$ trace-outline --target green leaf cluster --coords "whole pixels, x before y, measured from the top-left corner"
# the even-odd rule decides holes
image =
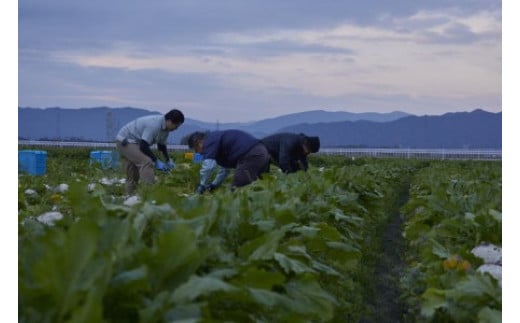
[[[421,316],[427,321],[457,322],[462,321],[476,321],[481,317],[496,317],[501,311],[501,289],[494,278],[479,273],[475,270],[483,261],[469,252],[475,247],[481,244],[491,243],[501,246],[502,239],[501,228],[501,167],[500,163],[469,161],[461,162],[448,161],[440,163],[432,163],[418,172],[412,181],[409,202],[401,209],[406,218],[404,233],[408,243],[407,257],[408,268],[401,281],[404,295],[407,299],[409,316],[415,318]]]
[[[56,151],[49,155],[49,171],[38,179],[19,174],[19,321],[24,322],[206,322],[331,322],[358,321],[375,310],[366,302],[374,293],[373,275],[381,254],[382,234],[403,195],[403,189],[413,175],[411,198],[403,210],[407,222],[404,234],[409,242],[407,256],[409,266],[402,280],[412,317],[460,319],[493,318],[501,308],[495,283],[490,277],[466,274],[460,271],[443,272],[441,261],[455,252],[468,259],[468,247],[483,241],[501,243],[501,236],[495,231],[501,226],[499,202],[502,194],[496,188],[501,172],[490,165],[427,163],[410,160],[351,160],[338,156],[313,156],[309,171],[287,175],[273,169],[260,180],[232,192],[224,186],[210,194],[194,195],[200,164],[187,163],[180,152],[173,155],[177,168],[170,173],[158,174],[156,185],[139,187],[141,202],[131,206],[124,204],[124,185],[100,186],[93,190],[87,189],[88,184],[103,178],[125,178],[120,170],[105,170],[88,163],[88,151],[66,152]],[[57,210],[65,216],[52,227],[36,221],[36,215],[51,209]],[[66,182],[71,187],[58,198],[44,186],[53,186]],[[24,193],[27,188],[35,188],[39,194],[31,199]]]

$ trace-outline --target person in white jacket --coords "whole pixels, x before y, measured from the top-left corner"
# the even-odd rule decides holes
[[[147,184],[153,184],[155,180],[154,167],[158,170],[166,171],[174,168],[174,163],[169,156],[166,144],[169,133],[177,129],[180,125],[184,123],[184,114],[175,108],[164,115],[159,114],[141,117],[134,120],[123,126],[118,133],[116,137],[116,147],[120,154],[123,166],[126,171],[126,193],[130,195],[134,193],[140,180]],[[157,144],[157,148],[164,156],[164,162],[157,158],[150,148],[152,144]]]

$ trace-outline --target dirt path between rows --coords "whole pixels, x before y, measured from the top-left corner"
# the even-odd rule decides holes
[[[367,316],[361,319],[359,323],[366,323],[371,322],[384,323],[403,322],[405,307],[400,298],[400,292],[399,281],[405,267],[404,258],[404,252],[406,248],[405,241],[402,235],[402,227],[404,219],[398,209],[409,200],[409,184],[407,183],[403,188],[398,202],[391,214],[388,224],[384,229],[381,241],[381,258],[375,262],[374,277],[372,284],[373,292],[371,298],[365,300],[371,310]]]

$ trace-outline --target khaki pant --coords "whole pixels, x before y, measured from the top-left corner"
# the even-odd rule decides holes
[[[124,146],[118,140],[116,143],[116,147],[121,156],[121,162],[126,172],[126,193],[130,195],[134,193],[140,180],[146,184],[153,184],[155,181],[154,164],[150,157],[141,152],[138,144],[129,143]]]

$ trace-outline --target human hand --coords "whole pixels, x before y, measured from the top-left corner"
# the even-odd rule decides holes
[[[156,170],[157,169],[163,171],[167,171],[168,169],[168,167],[163,162],[158,159],[157,159],[155,163]]]
[[[173,169],[174,169],[175,165],[175,163],[170,159],[167,164],[167,165],[170,170]]]
[[[198,194],[203,194],[206,189],[207,188],[203,185],[198,185],[197,190],[196,190]]]

